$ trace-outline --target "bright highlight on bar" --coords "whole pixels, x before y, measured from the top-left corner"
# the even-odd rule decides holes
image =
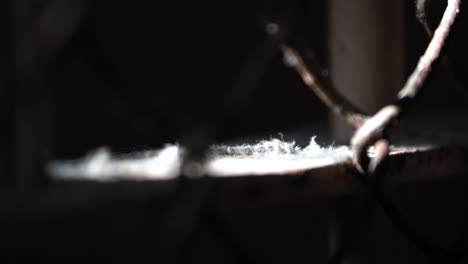
[[[348,146],[333,147],[320,147],[313,136],[308,147],[302,148],[293,141],[289,142],[278,139],[263,140],[254,145],[246,144],[233,146],[223,145],[213,145],[209,150],[206,161],[202,166],[204,174],[214,176],[256,175],[273,174],[282,174],[290,172],[324,166],[345,161],[352,155]],[[102,181],[109,181],[125,179],[130,180],[170,179],[179,175],[183,163],[184,151],[183,147],[176,145],[168,145],[159,151],[151,151],[122,155],[112,154],[107,148],[102,148],[81,159],[70,161],[56,161],[49,164],[48,171],[51,176],[58,179],[82,179]]]

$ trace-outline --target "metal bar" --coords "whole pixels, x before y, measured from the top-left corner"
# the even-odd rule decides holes
[[[374,113],[383,106],[393,102],[396,93],[403,83],[403,8],[401,0],[391,1],[358,0],[354,1],[340,0],[330,0],[329,5],[329,52],[330,75],[338,90],[347,98],[368,113]],[[342,142],[349,142],[353,129],[338,118],[331,116],[331,125],[335,138]]]
[[[450,29],[456,18],[460,7],[460,0],[448,0],[446,9],[439,25],[434,34],[432,39],[423,55],[420,59],[415,69],[408,79],[401,91],[399,92],[398,97],[401,100],[413,99],[419,92],[431,70],[431,68],[435,61],[439,58],[441,51],[450,32]]]
[[[321,76],[323,72],[315,61],[311,57],[310,51],[306,50],[302,48],[301,52],[303,55],[301,56],[297,49],[285,44],[281,44],[281,50],[282,50],[287,62],[292,66],[301,77],[304,83],[331,109],[333,113],[343,118],[355,127],[360,127],[365,121],[368,118],[366,114],[340,94],[329,79],[325,76]]]
[[[351,141],[353,150],[353,160],[356,167],[360,172],[367,171],[368,160],[366,152],[367,148],[383,137],[383,135],[394,122],[399,117],[406,111],[422,88],[435,62],[439,58],[441,51],[450,32],[451,27],[456,19],[460,6],[460,0],[448,0],[446,9],[440,23],[435,32],[425,52],[418,62],[417,66],[407,80],[404,86],[398,94],[398,102],[394,105],[389,105],[384,107],[361,127],[356,132]],[[380,155],[386,155],[384,152]],[[385,148],[380,149],[385,151]]]
[[[269,173],[257,174],[254,170],[240,174],[230,173],[227,170],[225,174],[216,173],[209,176],[218,179],[218,200],[223,206],[244,207],[252,207],[271,206],[275,204],[291,201],[305,200],[329,197],[335,197],[360,192],[365,192],[366,188],[355,178],[353,166],[346,162],[338,162],[334,164],[323,166],[312,166],[308,169],[291,167],[283,170]],[[466,149],[459,147],[432,146],[434,147],[406,147],[392,151],[388,159],[388,170],[385,175],[390,185],[399,185],[414,182],[418,182],[464,174],[468,172],[466,164]],[[247,163],[252,163],[251,159],[244,157],[240,158]],[[237,166],[242,166],[242,163],[237,163]]]

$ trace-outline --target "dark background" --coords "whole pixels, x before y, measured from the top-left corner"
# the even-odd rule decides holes
[[[77,158],[100,146],[110,146],[113,151],[120,153],[158,148],[165,144],[178,142],[194,148],[204,144],[276,136],[281,132],[309,137],[321,131],[329,135],[327,109],[303,84],[295,72],[285,66],[279,52],[270,45],[263,29],[265,22],[280,20],[284,12],[293,12],[295,24],[293,34],[304,34],[323,65],[327,65],[327,1],[116,1],[69,1],[84,4],[88,11],[81,13],[78,25],[63,45],[52,49],[37,39],[34,33],[37,18],[52,1],[0,1],[0,188],[14,185],[29,186],[41,173],[40,161]],[[191,209],[197,214],[192,186],[157,181],[143,184],[133,183],[100,184],[85,182],[59,182],[31,192],[0,192],[0,226],[1,262],[10,253],[15,264],[18,257],[50,261],[90,261],[86,256],[113,256],[102,260],[126,262],[143,259],[151,263],[171,253],[171,237],[186,226],[184,219],[173,227],[170,216],[180,207],[189,220]],[[398,232],[379,208],[368,213],[368,198],[360,195],[308,201],[302,200],[291,204],[279,203],[259,208],[232,208],[217,199],[221,195],[215,192],[207,200],[210,208],[188,235],[190,240],[181,261],[226,263],[263,263],[307,262],[326,263],[329,253],[328,229],[334,218],[348,231],[364,225],[360,239],[349,240],[351,259],[359,259],[366,263],[413,263],[429,260]],[[402,187],[395,191],[395,201],[411,216],[419,231],[432,240],[446,242],[464,232],[466,224],[466,177],[437,182],[420,182]],[[461,86],[457,88],[442,68],[436,65],[423,93],[411,110],[416,118],[427,119],[431,125],[419,128],[436,133],[443,125],[431,121],[436,118],[454,121],[464,128],[467,96],[466,12],[463,7],[447,49],[450,65]],[[413,1],[405,1],[405,76],[409,75],[429,41],[422,26],[416,22]],[[253,205],[261,199],[261,184],[251,185],[232,179],[226,182],[243,191],[239,196],[246,205]],[[430,22],[438,21],[446,1],[430,1]],[[305,189],[300,177],[284,188],[294,195]],[[51,33],[63,23],[55,19],[44,30]],[[29,38],[21,39],[23,32],[33,32]]]
[[[279,53],[274,49],[267,50],[268,42],[263,28],[266,21],[279,21],[283,13],[293,10],[295,24],[293,34],[304,34],[323,65],[327,64],[327,1],[201,1],[194,3],[187,1],[120,1],[86,1],[87,11],[82,14],[79,24],[63,46],[59,48],[46,67],[41,67],[41,89],[35,89],[36,81],[27,86],[36,91],[36,97],[47,97],[47,115],[34,118],[47,127],[43,133],[48,146],[47,159],[65,159],[78,157],[99,146],[110,146],[116,153],[161,147],[165,143],[179,143],[190,146],[203,142],[216,143],[237,138],[278,136],[278,132],[302,130],[315,126],[327,127],[327,109],[302,83],[295,72],[285,66]],[[11,173],[21,162],[17,155],[18,141],[18,103],[25,94],[24,89],[18,89],[18,76],[14,70],[18,46],[16,39],[19,28],[13,22],[18,16],[6,2],[1,2],[0,78],[1,158],[0,169]],[[428,114],[455,111],[466,102],[467,88],[455,88],[444,71],[437,66],[414,112]],[[409,75],[428,42],[422,26],[416,22],[413,1],[407,1],[405,11],[405,55],[406,61],[405,76]],[[463,28],[465,17],[462,11],[449,46],[450,62],[461,84],[466,84],[466,40]],[[35,1],[33,6],[24,5],[24,9],[30,9],[31,22],[24,24],[31,26],[48,2]],[[430,7],[431,22],[439,20],[446,1],[432,1]],[[61,21],[53,21],[50,31]],[[40,55],[43,51],[40,47],[33,51]]]
[[[248,137],[267,137],[297,130],[313,135],[318,132],[303,130],[312,127],[327,127],[327,109],[302,83],[295,72],[285,66],[279,52],[269,44],[264,31],[265,22],[280,21],[284,13],[293,12],[293,35],[303,34],[316,52],[319,61],[326,67],[327,61],[327,1],[235,1],[167,2],[141,1],[116,1],[109,3],[94,1],[83,2],[88,10],[80,15],[80,22],[63,46],[59,47],[45,68],[39,65],[41,83],[33,81],[27,85],[32,92],[17,88],[23,78],[15,73],[14,66],[18,56],[18,37],[22,30],[14,22],[18,14],[4,1],[1,8],[0,86],[1,158],[0,168],[9,174],[22,163],[18,156],[19,133],[22,129],[18,126],[18,105],[27,92],[35,98],[44,97],[48,109],[45,114],[31,118],[46,127],[37,141],[47,142],[47,160],[76,158],[99,146],[110,146],[115,152],[126,152],[160,147],[164,144],[178,142],[189,147]],[[448,51],[453,71],[462,87],[456,88],[443,70],[436,66],[422,95],[413,112],[430,115],[443,111],[459,113],[467,98],[466,79],[466,39],[463,28],[466,20],[463,9],[450,40]],[[429,41],[422,27],[417,21],[412,1],[407,1],[405,11],[405,76],[409,75]],[[430,1],[429,17],[435,26],[442,13],[446,1]],[[24,27],[34,27],[34,22],[46,5],[37,2],[33,7],[24,4],[24,9],[31,9],[30,20]],[[31,53],[40,55],[48,48],[39,46]],[[56,20],[47,30],[53,31],[61,20]]]

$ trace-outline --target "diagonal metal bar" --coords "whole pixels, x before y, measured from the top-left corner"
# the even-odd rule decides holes
[[[430,14],[427,13],[428,7],[428,0],[416,0],[415,6],[416,12],[416,16],[421,24],[422,24],[429,38],[433,38],[434,31],[429,22],[429,18]],[[457,91],[466,96],[466,89],[462,86],[464,86],[460,81],[458,77],[453,70],[449,58],[448,54],[441,54],[440,61],[441,61],[441,65],[447,76],[449,80]]]
[[[317,61],[312,50],[308,46],[303,38],[295,39],[291,42],[293,28],[295,21],[295,13],[290,10],[284,14],[280,24],[270,23],[265,25],[265,32],[272,37],[279,46],[283,54],[286,63],[296,71],[302,79],[305,85],[309,87],[321,101],[331,109],[333,113],[343,118],[355,128],[359,127],[370,117],[347,99],[338,91],[326,72]]]
[[[356,128],[360,127],[368,118],[366,114],[340,94],[334,86],[329,78],[323,74],[314,74],[324,72],[307,49],[299,46],[294,48],[286,44],[281,44],[280,46],[287,63],[300,75],[304,83],[316,94],[318,98],[336,114],[344,118],[348,122]]]
[[[424,54],[420,59],[415,69],[408,79],[402,90],[399,92],[398,96],[399,100],[414,98],[420,90],[428,76],[434,63],[439,57],[442,49],[450,32],[450,29],[456,19],[460,6],[460,0],[448,0],[446,9],[439,25],[435,31],[433,37],[428,46]]]
[[[398,94],[398,100],[397,104],[385,107],[374,116],[367,121],[364,125],[357,130],[351,141],[353,152],[353,162],[357,169],[362,173],[367,171],[368,160],[366,152],[368,147],[373,144],[382,137],[384,133],[388,128],[401,114],[405,109],[414,99],[422,88],[435,62],[440,56],[443,47],[450,32],[451,27],[456,19],[460,6],[460,0],[448,0],[446,9],[439,25],[435,32],[425,52],[419,61],[415,69],[408,79],[404,86]]]

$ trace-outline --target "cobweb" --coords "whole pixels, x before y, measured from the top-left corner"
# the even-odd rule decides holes
[[[206,161],[201,166],[205,175],[218,176],[260,175],[271,174],[281,174],[330,165],[346,161],[351,155],[351,151],[348,146],[333,146],[323,147],[316,143],[315,137],[312,137],[308,146],[302,148],[293,141],[286,141],[274,138],[260,141],[255,144],[227,145],[213,145],[209,149]],[[181,172],[184,156],[184,147],[177,145],[167,145],[163,149],[147,151],[122,155],[114,154],[107,148],[101,148],[78,160],[51,162],[48,167],[48,171],[51,176],[58,179],[88,179],[102,181],[106,181],[126,179],[132,180],[159,179],[169,179],[177,177]]]
[[[334,146],[322,147],[315,141],[315,137],[312,137],[308,146],[304,148],[299,147],[293,140],[289,142],[278,139],[264,140],[252,145],[247,144],[234,146],[212,146],[211,151],[211,157],[206,165],[206,170],[213,175],[224,176],[249,175],[280,174],[330,165],[342,162],[351,157],[351,149],[347,146]]]

